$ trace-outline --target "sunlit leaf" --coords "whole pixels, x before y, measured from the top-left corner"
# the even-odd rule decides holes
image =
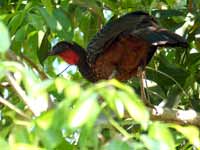
[[[44,6],[45,6],[49,13],[52,13],[53,9],[53,5],[52,5],[51,1],[47,0],[41,0]]]
[[[0,147],[4,149],[5,150],[11,150],[11,148],[9,144],[2,138],[0,136]]]
[[[16,144],[12,146],[12,149],[17,150],[29,149],[30,150],[46,150],[44,148],[40,148],[40,147],[29,144],[25,144],[19,143],[21,144]]]
[[[31,139],[29,135],[29,133],[27,129],[21,126],[16,126],[12,131],[12,133],[10,135],[10,139],[12,142],[12,144],[22,143],[26,144],[30,144],[31,143]]]
[[[54,111],[52,110],[50,111],[49,111],[43,114],[36,119],[36,122],[38,126],[42,129],[46,130],[51,127],[51,126],[53,122]]]
[[[105,146],[103,149],[104,150],[123,150],[121,149],[126,150],[130,150],[134,148],[127,143],[119,140],[112,140],[111,142],[106,145]]]
[[[65,92],[66,97],[70,99],[78,99],[80,97],[81,89],[80,85],[76,83],[75,83],[68,84],[68,87],[66,87]]]
[[[99,91],[99,92],[104,99],[107,103],[110,108],[114,111],[118,113],[116,114],[121,118],[125,117],[124,116],[124,112],[125,110],[123,102],[118,96],[117,94],[117,90],[113,87],[109,87],[107,88],[103,88],[100,90]],[[99,86],[101,84],[100,82]]]
[[[148,136],[144,135],[143,136],[142,134],[141,139],[146,147],[150,150],[160,150],[162,147],[163,146],[159,143],[160,142]]]
[[[149,135],[150,137],[158,142],[159,142],[160,146],[161,149],[166,150],[171,150],[175,148],[175,145],[173,137],[170,131],[167,127],[167,126],[161,123],[157,122],[153,123],[152,123],[149,129]]]
[[[194,145],[198,148],[200,148],[200,138],[199,129],[197,127],[193,126],[181,126],[176,124],[172,124],[169,126],[175,129],[179,132],[183,134],[190,142],[190,143]]]
[[[98,115],[96,114],[98,114],[100,109],[98,105],[96,100],[97,96],[96,95],[92,95],[86,99],[82,101],[77,103],[75,107],[71,112],[69,116],[69,127],[74,128],[80,127],[81,126],[86,123],[92,119],[93,121],[93,117]]]
[[[50,50],[51,46],[50,41],[48,39],[49,34],[50,34],[48,30],[43,37],[41,44],[37,52],[38,57],[41,64],[43,64],[44,60],[48,57],[48,53],[51,49]]]
[[[0,52],[3,53],[7,51],[9,49],[10,45],[10,39],[9,35],[8,30],[4,24],[0,21]]]
[[[145,107],[142,103],[137,97],[138,96],[133,97],[129,97],[128,95],[123,92],[119,92],[117,93],[119,97],[123,102],[123,103],[125,106],[125,107],[133,119],[135,119],[135,121],[139,122],[145,128],[147,127],[147,123],[149,119],[149,113]]]
[[[177,0],[166,0],[166,1],[169,5],[170,7],[174,5],[176,1]]]

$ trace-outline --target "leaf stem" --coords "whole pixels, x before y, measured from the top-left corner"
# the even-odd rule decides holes
[[[124,135],[125,139],[126,140],[127,140],[133,137],[132,135],[131,135],[117,123],[105,110],[104,112],[106,116],[107,116],[108,120],[113,127],[117,129],[120,133]]]
[[[11,73],[9,71],[6,75],[7,78],[9,83],[10,83],[13,88],[18,95],[24,102],[29,108],[34,115],[36,116],[38,115],[38,111],[32,108],[34,107],[31,107],[31,102],[28,97],[22,89],[18,84],[14,78],[13,77]]]
[[[23,54],[21,52],[21,57],[27,62],[39,73],[40,77],[40,78],[44,80],[44,79],[48,79],[47,75],[40,69],[39,68],[33,61]]]
[[[30,120],[30,117],[27,115],[22,111],[15,106],[7,100],[3,98],[0,96],[0,103],[1,103],[6,106],[13,110],[18,114],[23,117],[29,120]]]
[[[154,68],[150,67],[147,66],[146,68],[150,70],[156,71],[157,72],[172,80],[174,82],[175,82],[179,89],[180,88],[181,89],[184,94],[184,95],[188,97],[187,93],[186,92],[176,80],[171,76],[167,74],[166,73],[159,70],[155,70]]]

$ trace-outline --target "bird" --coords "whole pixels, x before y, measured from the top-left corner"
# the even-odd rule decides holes
[[[61,41],[56,44],[49,53],[49,56],[56,55],[60,57],[69,64],[73,65],[77,65],[78,68],[83,77],[92,82],[96,82],[100,80],[106,80],[110,79],[115,78],[120,81],[126,81],[134,77],[138,76],[139,72],[145,71],[145,66],[149,63],[157,49],[160,47],[182,47],[186,48],[188,45],[186,39],[177,34],[172,32],[165,28],[160,27],[158,23],[154,17],[145,12],[141,11],[134,11],[126,14],[116,19],[110,21],[102,27],[102,28],[91,40],[88,45],[86,49],[85,49],[75,42]]]

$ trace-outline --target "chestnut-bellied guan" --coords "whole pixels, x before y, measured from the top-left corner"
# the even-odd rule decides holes
[[[121,81],[127,80],[134,76],[136,76],[138,72],[138,68],[144,69],[145,67],[151,59],[155,52],[158,47],[187,47],[187,43],[184,38],[166,29],[159,27],[158,23],[153,17],[146,13],[141,11],[129,13],[117,19],[111,21],[104,26],[89,43],[86,50],[76,43],[74,42],[61,41],[54,46],[52,51],[49,52],[49,55],[59,55],[63,59],[69,64],[73,64],[78,66],[79,70],[83,76],[88,80],[94,82],[99,80],[106,79],[115,78]]]

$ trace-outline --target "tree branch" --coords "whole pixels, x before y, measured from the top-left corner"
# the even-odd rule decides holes
[[[6,76],[10,84],[18,95],[24,102],[28,107],[32,113],[36,116],[40,115],[44,110],[44,109],[39,107],[35,102],[35,100],[28,97],[23,89],[21,88],[13,77],[11,73],[7,73]]]
[[[21,52],[21,57],[28,63],[39,73],[40,77],[42,80],[47,79],[48,79],[47,75],[36,65],[33,61],[23,54]]]
[[[0,103],[1,103],[13,110],[18,114],[23,117],[29,120],[30,120],[30,117],[27,115],[22,111],[15,106],[11,103],[0,96]]]
[[[37,71],[39,75],[42,80],[47,79],[48,79],[47,75],[35,64],[32,60],[23,54],[21,52],[20,56],[22,60],[23,59],[33,68]],[[6,54],[6,58],[9,60],[15,61],[21,63],[19,64],[23,64],[19,57],[19,56],[16,55],[12,50],[8,50]]]
[[[193,11],[193,0],[188,0],[188,11],[191,12]]]
[[[151,117],[150,115],[151,120],[158,120],[166,122],[175,123],[183,125],[194,125],[200,127],[200,114],[193,110],[175,110],[167,108],[162,108],[156,107],[154,108],[149,108],[150,113]]]

